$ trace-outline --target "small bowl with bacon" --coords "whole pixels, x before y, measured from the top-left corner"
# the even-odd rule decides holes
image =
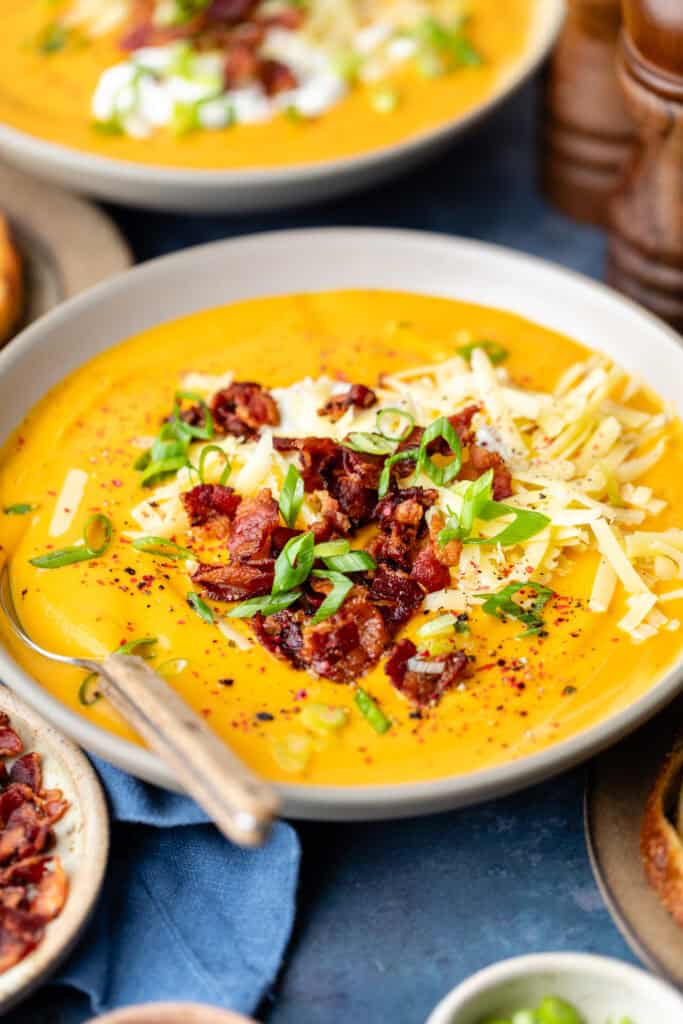
[[[99,782],[87,759],[75,746],[6,689],[0,685],[0,1014],[24,997],[48,976],[72,949],[92,911],[103,880],[109,845],[109,826],[105,802]]]

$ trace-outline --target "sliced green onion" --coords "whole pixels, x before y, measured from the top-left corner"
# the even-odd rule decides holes
[[[394,407],[387,407],[377,412],[376,417],[376,427],[379,434],[391,441],[398,442],[405,440],[411,433],[415,425],[415,420],[413,416],[405,410]],[[396,420],[404,424],[402,428],[392,431],[391,426],[395,424]]]
[[[272,595],[288,592],[301,584],[308,578],[314,562],[314,536],[312,532],[307,532],[291,538],[286,544],[276,560],[274,568],[274,580],[272,588]]]
[[[133,468],[137,471],[143,471],[149,466],[151,459],[151,448],[141,453],[141,454],[133,464]]]
[[[299,719],[305,727],[320,736],[328,736],[342,728],[348,722],[348,714],[345,709],[333,707],[319,703],[312,702],[304,705],[300,713]]]
[[[492,340],[484,339],[461,346],[455,351],[469,363],[471,359],[472,354],[475,349],[483,349],[493,365],[497,365],[505,361],[509,356],[509,350]]]
[[[333,583],[332,589],[326,596],[324,600],[311,620],[311,624],[315,625],[336,613],[342,605],[354,585],[352,580],[338,572],[328,572],[321,570],[313,570],[313,576],[326,579]]]
[[[459,67],[479,66],[482,62],[482,58],[464,33],[466,20],[462,18],[456,19],[455,23],[451,26],[433,16],[426,16],[420,21],[415,32],[419,46],[419,54],[431,53],[442,58],[446,63],[445,71]]]
[[[293,465],[289,465],[279,499],[279,509],[287,526],[293,528],[295,524],[304,500],[304,482],[299,470]]]
[[[132,541],[132,546],[137,550],[160,557],[180,560],[191,559],[195,559],[194,553],[186,548],[182,547],[169,539],[155,536],[146,536],[148,537],[137,538]]]
[[[492,498],[493,470],[491,468],[473,482],[464,485],[458,485],[458,490],[462,498],[462,506],[459,515],[450,515],[445,526],[438,534],[438,541],[441,547],[454,540],[462,540],[470,535],[475,519],[480,517],[481,510]]]
[[[44,555],[30,559],[30,564],[42,569],[54,569],[83,561],[89,561],[97,558],[104,554],[110,545],[113,527],[110,519],[102,513],[97,513],[90,516],[86,521],[83,533],[83,541],[79,544],[69,547],[49,552]],[[98,528],[102,531],[102,538],[101,543],[97,544],[93,540],[94,534]]]
[[[314,546],[314,554],[315,558],[323,558],[345,554],[350,551],[350,542],[344,539],[320,543]]]
[[[351,432],[343,442],[343,446],[360,453],[375,455],[381,455],[392,454],[396,449],[397,445],[396,441],[388,439],[387,437],[377,433]]]
[[[6,507],[5,507],[3,511],[5,515],[23,515],[35,510],[40,506],[35,504],[25,503],[17,503]]]
[[[374,111],[381,114],[389,114],[395,111],[399,102],[399,94],[396,89],[389,87],[383,87],[374,91],[370,96],[370,102]]]
[[[148,488],[155,486],[172,473],[176,472],[188,464],[188,458],[184,455],[179,455],[156,462],[150,462],[146,471],[141,480],[141,485]]]
[[[214,423],[212,415],[202,396],[195,392],[187,391],[179,391],[175,394],[172,418],[172,423],[177,426],[181,424],[181,430],[196,438],[203,439],[211,439],[214,435]],[[199,427],[184,422],[181,418],[181,404],[182,400],[194,402],[200,407],[203,417],[203,424]]]
[[[457,623],[457,617],[451,613],[447,613],[440,616],[421,626],[417,631],[417,636],[422,637],[429,637],[453,631]]]
[[[486,599],[482,607],[484,612],[498,618],[512,618],[521,622],[527,627],[526,631],[518,635],[522,637],[536,635],[545,628],[541,614],[547,603],[554,595],[553,590],[533,581],[525,582],[510,583],[496,594],[479,594],[478,596]],[[536,595],[535,599],[526,609],[513,600],[514,595],[521,591],[533,591]]]
[[[92,672],[87,675],[80,685],[78,692],[78,699],[82,706],[91,706],[101,699],[102,693],[96,689],[94,685],[99,678],[98,673]],[[119,646],[114,653],[129,654],[133,653],[136,649],[142,646],[148,646],[157,643],[157,637],[146,636],[145,637],[134,639]]]
[[[524,542],[544,529],[551,521],[549,517],[533,510],[521,509],[499,502],[489,501],[478,512],[479,518],[488,521],[510,513],[516,518],[499,533],[487,538],[477,537],[467,537],[462,541],[466,544],[493,545],[510,546]]]
[[[211,609],[197,592],[192,591],[187,593],[187,601],[190,606],[203,621],[209,624],[214,624],[214,616]]]
[[[232,467],[226,452],[219,445],[207,445],[201,450],[197,472],[201,483],[205,483],[205,463],[209,454],[216,453],[224,460],[225,465],[222,473],[219,479],[219,485],[224,486],[227,482],[230,476]]]
[[[456,477],[460,471],[462,463],[462,454],[460,438],[452,425],[447,418],[442,416],[437,419],[426,428],[420,442],[415,473],[416,479],[422,471],[438,486],[444,486]],[[450,448],[454,456],[450,463],[440,466],[435,463],[427,451],[429,444],[440,438],[444,439]]]
[[[158,643],[158,638],[151,636],[145,636],[143,637],[134,639],[119,646],[114,653],[121,654],[130,654],[134,652],[140,647],[146,647]],[[144,653],[141,657],[145,657]]]
[[[46,55],[51,55],[62,51],[65,47],[68,41],[69,33],[67,27],[58,21],[54,21],[45,27],[45,29],[39,34],[37,48],[40,53]]]
[[[352,550],[343,554],[324,557],[324,562],[329,569],[343,573],[348,573],[368,571],[376,568],[376,564],[373,558],[366,551],[360,550]]]
[[[391,726],[391,721],[384,713],[376,702],[366,691],[361,688],[357,688],[355,694],[355,702],[361,713],[368,723],[377,733],[381,735],[387,732]]]
[[[399,462],[409,460],[417,460],[419,449],[416,447],[397,452],[385,460],[378,484],[378,497],[383,498],[389,490],[391,479],[391,469]]]
[[[177,137],[182,137],[193,132],[199,127],[198,108],[198,104],[188,103],[180,103],[176,102],[173,108],[170,124],[170,129],[173,135]]]
[[[362,55],[350,49],[345,49],[337,51],[333,56],[332,61],[334,69],[338,75],[350,84],[354,83],[357,79],[363,63],[363,59]]]
[[[267,616],[284,610],[301,596],[301,590],[296,590],[286,593],[282,593],[275,595],[267,595],[250,599],[234,607],[231,611],[227,613],[227,617],[240,618],[251,618],[258,613]]]
[[[156,671],[165,678],[170,678],[181,674],[187,667],[189,663],[188,659],[180,657],[176,657],[167,660],[156,666]]]

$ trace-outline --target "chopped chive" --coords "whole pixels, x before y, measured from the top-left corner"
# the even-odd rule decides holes
[[[279,508],[284,520],[288,527],[293,528],[295,524],[304,500],[304,482],[299,470],[293,465],[289,465],[279,499]]]
[[[495,365],[502,363],[509,357],[509,350],[496,342],[488,339],[484,339],[461,346],[455,351],[469,363],[471,359],[472,354],[475,349],[481,349],[485,351],[490,361]]]
[[[313,570],[313,576],[326,579],[333,584],[332,589],[327,595],[311,620],[311,624],[315,625],[333,615],[340,609],[354,584],[348,577],[338,572],[328,572],[321,570]]]
[[[393,442],[400,442],[406,439],[411,433],[415,425],[415,420],[413,416],[406,411],[399,408],[391,407],[387,407],[377,412],[376,417],[376,429],[381,436]],[[401,429],[392,431],[390,427],[397,420],[405,425]]]
[[[381,735],[387,732],[391,726],[391,721],[384,713],[374,699],[363,688],[357,688],[355,694],[355,702],[361,713],[368,723],[377,733]]]
[[[4,515],[23,515],[38,509],[38,504],[22,503],[17,503],[6,507],[3,509]]]
[[[220,446],[211,444],[204,447],[200,454],[199,463],[197,472],[201,483],[205,483],[205,463],[207,458],[210,453],[217,453],[224,461],[225,465],[219,480],[219,484],[224,486],[229,478],[232,470],[231,464],[226,453]]]
[[[274,614],[285,609],[301,596],[301,590],[296,590],[286,593],[281,593],[274,595],[267,595],[250,599],[237,605],[227,613],[227,617],[240,618],[250,618],[259,613],[265,616]]]
[[[214,624],[214,616],[212,611],[200,595],[193,591],[187,593],[187,601],[190,606],[202,620],[208,624]]]
[[[182,560],[195,558],[194,553],[188,549],[181,546],[172,541],[165,538],[154,536],[133,539],[132,545],[135,549],[150,554],[165,558]]]

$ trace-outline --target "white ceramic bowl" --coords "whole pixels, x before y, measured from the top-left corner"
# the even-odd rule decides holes
[[[0,155],[8,162],[39,177],[48,179],[68,188],[104,199],[152,208],[190,212],[227,212],[242,213],[270,208],[286,207],[327,199],[369,186],[416,165],[443,147],[488,113],[532,75],[549,52],[558,34],[565,12],[565,0],[537,0],[536,22],[526,51],[501,77],[495,90],[486,100],[437,128],[417,134],[403,142],[354,157],[283,168],[243,170],[198,170],[139,164],[93,155],[41,139],[0,123]]]
[[[67,302],[18,336],[0,355],[0,442],[46,391],[83,362],[121,340],[163,321],[229,302],[258,296],[348,288],[391,289],[455,298],[509,310],[565,333],[616,358],[627,368],[638,372],[683,414],[683,351],[675,333],[645,311],[603,286],[541,260],[479,242],[415,232],[362,229],[321,229],[263,234],[207,245],[152,261]],[[369,786],[318,786],[294,783],[279,786],[287,816],[324,820],[364,820],[412,815],[463,806],[507,793],[562,771],[615,742],[671,701],[682,685],[683,660],[633,704],[586,730],[539,753],[484,770],[428,782]],[[152,753],[100,729],[44,691],[0,645],[0,677],[82,745],[129,772],[170,788],[178,787],[171,773]]]
[[[547,953],[510,959],[486,968],[459,985],[433,1011],[425,1024],[478,1024],[497,1015],[504,1019],[517,1009],[535,1007],[545,996],[554,995],[572,1003],[585,1017],[587,1024],[621,1024],[623,1018],[634,1024],[680,1024],[683,1020],[683,999],[671,986],[635,967],[612,959],[592,955],[569,953]]]

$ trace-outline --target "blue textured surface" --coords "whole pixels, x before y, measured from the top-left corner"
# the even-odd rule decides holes
[[[583,772],[578,771],[553,782],[481,808],[419,820],[355,826],[303,825],[298,830],[304,847],[297,925],[278,985],[257,1016],[270,1024],[422,1024],[435,1003],[454,985],[479,967],[513,954],[556,949],[592,951],[632,959],[603,906],[591,874],[583,838],[582,809]],[[412,227],[482,238],[540,255],[597,277],[601,276],[603,247],[600,232],[572,223],[544,204],[535,187],[536,117],[535,90],[529,87],[469,136],[427,167],[370,193],[301,211],[241,218],[197,218],[112,210],[140,260],[197,243],[258,230],[311,225],[363,225]],[[66,1024],[81,1019],[58,990],[49,990],[7,1018],[8,1024]]]

